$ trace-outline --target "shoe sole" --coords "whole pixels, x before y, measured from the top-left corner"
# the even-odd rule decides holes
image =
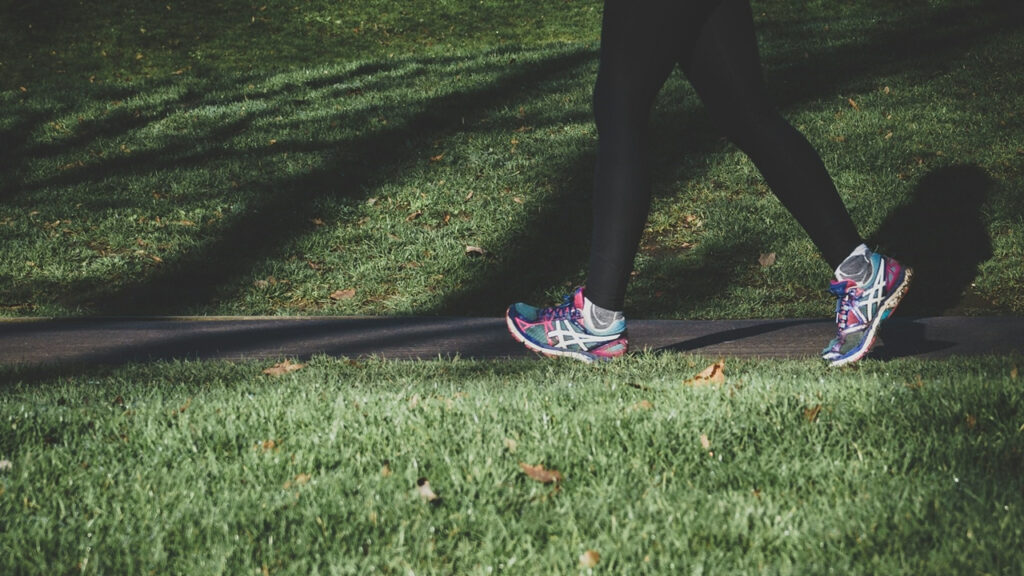
[[[861,359],[869,353],[876,339],[878,330],[882,323],[889,318],[909,289],[913,273],[912,268],[905,268],[903,280],[881,307],[875,320],[869,327],[864,339],[865,344],[852,355],[830,362],[830,367],[839,367],[853,363]]]
[[[515,340],[523,344],[527,349],[550,358],[563,357],[572,358],[590,364],[602,359],[604,359],[588,353],[566,350],[550,347],[544,347],[530,340],[520,333],[511,315],[506,312],[506,324],[509,332]]]

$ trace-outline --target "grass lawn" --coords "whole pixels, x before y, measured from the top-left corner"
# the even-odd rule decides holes
[[[0,452],[9,462],[0,473],[0,567],[4,573],[257,574],[581,574],[580,556],[593,549],[600,557],[593,573],[648,574],[1020,574],[1024,564],[1024,396],[1017,370],[1023,358],[869,362],[854,370],[830,371],[813,362],[727,360],[721,384],[687,385],[708,361],[674,354],[642,355],[595,368],[567,362],[478,362],[463,360],[401,363],[318,358],[296,372],[277,377],[260,374],[264,364],[177,363],[55,374],[6,370],[1,375],[20,382],[0,393]],[[521,464],[558,471],[563,480],[546,485],[528,477]],[[424,481],[437,500],[420,495]]]
[[[1017,357],[876,362],[829,372],[815,362],[726,360],[724,383],[687,385],[712,359],[663,353],[590,368],[566,362],[443,360],[405,363],[319,358],[283,377],[262,374],[268,364],[171,363],[36,370],[0,366],[0,574],[366,574],[785,573],[1021,574],[1024,570],[1024,409]],[[309,0],[171,0],[157,3],[0,0],[0,317],[103,314],[499,315],[511,300],[554,301],[585,278],[594,133],[589,100],[597,59],[600,2]],[[901,314],[1024,314],[1024,79],[1019,70],[1024,41],[1018,4],[999,0],[808,2],[758,0],[753,3],[767,79],[782,111],[817,147],[866,239],[917,268],[916,284]],[[665,87],[654,114],[655,200],[627,300],[628,315],[649,318],[827,317],[834,306],[823,290],[830,271],[742,154],[720,137],[678,74]],[[546,485],[527,477],[521,463],[559,471],[563,480]],[[593,568],[580,560],[590,549],[600,556]]]

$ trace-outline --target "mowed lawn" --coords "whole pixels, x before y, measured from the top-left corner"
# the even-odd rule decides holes
[[[721,358],[645,353],[597,367],[550,361],[483,362],[460,358],[413,362],[318,357],[254,363],[166,362],[109,367],[0,368],[0,574],[889,574],[1024,574],[1024,402],[1017,357],[874,360],[833,372],[814,361],[726,360],[714,379],[697,377]],[[595,132],[590,113],[601,2],[295,0],[80,4],[61,0],[27,3],[0,0],[0,317],[162,314],[498,316],[512,300],[555,301],[585,279]],[[1024,313],[1024,119],[1023,32],[1016,3],[997,1],[761,2],[753,3],[767,79],[780,108],[820,151],[864,237],[915,267],[917,279],[901,315]],[[667,83],[653,117],[655,198],[626,306],[631,318],[828,317],[833,305],[825,290],[830,271],[742,154],[720,138],[681,75]]]
[[[1,396],[0,563],[4,573],[249,574],[590,574],[581,556],[598,553],[594,574],[1019,574],[1024,568],[1024,395],[1019,374],[1022,358],[869,362],[854,370],[830,371],[813,362],[726,360],[721,380],[694,379],[712,361],[675,354],[646,354],[596,367],[567,362],[446,360],[415,362],[318,358],[280,377],[261,373],[269,364],[181,363],[85,370],[66,375],[27,370],[0,374],[21,384],[5,386]],[[561,477],[547,484],[526,474],[524,464]]]

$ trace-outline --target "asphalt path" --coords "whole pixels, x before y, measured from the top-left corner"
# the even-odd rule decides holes
[[[503,318],[399,317],[158,317],[152,318],[0,319],[0,365],[122,364],[129,362],[180,359],[248,360],[253,359],[307,358],[321,354],[350,358],[371,356],[393,359],[477,358],[484,359],[536,357],[509,336]],[[630,320],[629,329],[631,350],[651,350],[719,357],[814,358],[834,333],[834,324],[828,319],[775,320]],[[896,317],[884,324],[871,357],[885,359],[904,357],[939,358],[957,355],[1024,354],[1024,317],[941,317],[907,318]]]

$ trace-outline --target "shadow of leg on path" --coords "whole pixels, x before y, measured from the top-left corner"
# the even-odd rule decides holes
[[[941,315],[957,308],[978,272],[979,265],[992,256],[991,240],[979,213],[994,183],[980,167],[963,165],[938,169],[923,177],[912,194],[912,201],[893,212],[868,242],[914,269],[915,274],[912,288],[900,307],[900,315]],[[887,336],[883,327],[882,338]]]

